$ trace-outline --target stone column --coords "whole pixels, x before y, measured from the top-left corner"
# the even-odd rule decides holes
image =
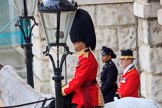
[[[158,10],[158,21],[161,26],[162,24],[162,8]],[[160,0],[160,5],[162,5],[162,0]]]
[[[138,33],[139,53],[139,59],[141,74],[141,96],[148,98],[154,99],[156,101],[160,103],[162,103],[162,89],[161,85],[162,79],[162,74],[161,76],[162,71],[161,66],[162,68],[162,54],[161,56],[162,50],[162,35],[161,37],[162,31],[162,26],[158,24],[157,17],[157,12],[159,8],[160,10],[160,5],[159,1],[153,0],[136,0],[134,3],[134,16],[135,14],[138,18]]]

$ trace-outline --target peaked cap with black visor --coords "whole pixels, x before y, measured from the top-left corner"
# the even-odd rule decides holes
[[[83,42],[85,43],[88,48],[89,46],[91,50],[95,50],[96,44],[96,36],[93,23],[91,17],[88,12],[82,9],[78,9],[76,12],[72,26],[70,32],[70,38],[72,42],[72,43],[79,42],[77,41]]]

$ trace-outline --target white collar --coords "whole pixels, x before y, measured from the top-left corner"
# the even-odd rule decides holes
[[[124,70],[123,75],[133,66],[133,63],[132,63],[128,65]]]

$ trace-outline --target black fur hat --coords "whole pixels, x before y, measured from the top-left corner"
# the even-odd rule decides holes
[[[88,12],[82,9],[78,9],[76,12],[72,26],[70,32],[70,38],[73,44],[74,43],[78,41],[84,42],[86,45],[86,46],[91,48],[91,50],[94,50],[96,46],[96,36],[93,23],[91,17]]]

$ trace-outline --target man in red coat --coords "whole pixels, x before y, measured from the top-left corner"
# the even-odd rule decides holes
[[[120,59],[121,61],[121,65],[124,69],[124,71],[121,77],[120,82],[119,89],[118,87],[117,94],[118,94],[120,98],[127,97],[138,97],[138,92],[140,84],[140,80],[139,73],[133,64],[134,57],[133,56],[133,51],[132,51],[128,49],[129,50],[123,50],[121,51],[121,55]]]
[[[69,94],[73,93],[72,101],[71,104],[72,104],[71,108],[100,108],[102,107],[104,102],[103,99],[102,94],[96,80],[97,72],[98,68],[98,64],[94,56],[91,51],[92,50],[94,50],[96,45],[96,37],[92,20],[88,12],[82,9],[78,9],[75,16],[70,33],[70,38],[74,46],[74,49],[77,53],[78,51],[78,61],[76,65],[74,73],[75,73],[74,76],[70,82],[62,88],[62,95],[65,96],[69,95]]]

